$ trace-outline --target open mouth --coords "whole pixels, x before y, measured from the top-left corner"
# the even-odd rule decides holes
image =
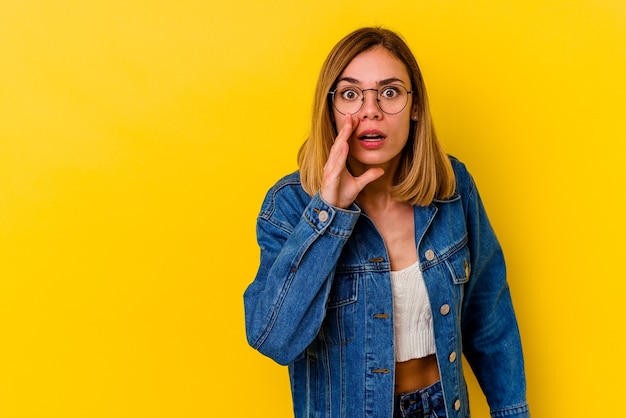
[[[385,139],[385,135],[382,133],[378,131],[365,131],[358,136],[359,141],[380,141]]]

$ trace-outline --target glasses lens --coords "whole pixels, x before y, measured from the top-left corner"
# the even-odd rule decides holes
[[[397,85],[391,85],[380,88],[378,92],[378,103],[381,110],[388,114],[395,114],[401,112],[405,107],[408,101],[408,91],[403,86]]]
[[[343,86],[338,88],[334,91],[333,98],[333,102],[336,109],[343,114],[356,114],[360,109],[363,102],[363,91],[357,87],[353,86]]]
[[[391,114],[395,114],[400,112],[405,108],[408,101],[408,92],[404,86],[398,85],[389,85],[378,89],[370,89],[362,90],[355,86],[342,86],[337,88],[332,94],[333,105],[341,114],[355,114],[359,112],[364,102],[364,93],[370,91],[375,92],[378,106],[384,113]]]

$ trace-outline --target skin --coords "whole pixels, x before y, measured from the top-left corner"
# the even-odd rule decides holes
[[[394,200],[390,192],[402,151],[408,139],[411,117],[419,116],[412,110],[411,99],[402,112],[392,115],[383,113],[377,105],[375,92],[365,92],[365,100],[359,112],[354,115],[343,115],[335,109],[334,114],[338,133],[325,165],[321,193],[326,202],[338,207],[347,208],[356,201],[374,223],[384,240],[389,254],[392,270],[402,270],[418,261],[414,232],[413,206]],[[392,80],[394,84],[400,84],[411,90],[410,79],[405,65],[384,48],[376,47],[357,55],[346,68],[339,78],[338,85],[349,84],[365,89],[377,89]],[[396,363],[395,378],[395,393],[401,393],[413,391],[429,386],[439,380],[439,371],[435,354],[422,358]],[[374,131],[383,135],[384,139],[377,141],[364,141],[358,138],[364,133]]]

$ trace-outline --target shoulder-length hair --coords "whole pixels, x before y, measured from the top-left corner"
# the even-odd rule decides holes
[[[455,190],[455,179],[452,167],[448,157],[437,139],[431,117],[425,86],[420,69],[414,56],[405,42],[398,34],[384,28],[373,27],[359,29],[349,34],[336,44],[324,62],[318,79],[312,113],[312,124],[310,134],[299,150],[298,161],[302,186],[308,194],[313,195],[322,187],[323,169],[328,158],[330,149],[337,134],[329,92],[334,89],[338,78],[350,62],[358,55],[375,47],[382,47],[389,51],[406,66],[414,93],[412,112],[417,114],[418,120],[412,121],[407,143],[401,154],[401,158],[392,193],[397,200],[415,205],[427,206],[435,199],[445,199],[451,197]]]

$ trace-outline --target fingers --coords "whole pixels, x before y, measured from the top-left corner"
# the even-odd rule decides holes
[[[366,171],[360,176],[355,178],[355,180],[358,184],[359,192],[365,188],[365,186],[381,177],[384,173],[384,169],[377,167],[379,168],[371,168]]]
[[[359,122],[358,118],[354,118],[349,114],[344,117],[343,126],[335,139],[330,151],[328,160],[325,166],[334,166],[337,164],[345,164],[347,158],[348,150],[347,144],[349,139]]]
[[[341,128],[330,150],[328,158],[324,167],[324,175],[320,192],[327,203],[339,207],[349,207],[363,188],[383,175],[385,171],[381,168],[373,168],[368,170],[359,177],[353,177],[348,170],[346,164],[349,152],[349,140],[359,123],[359,119],[349,115],[345,115]]]
[[[328,174],[333,171],[340,170],[344,167],[347,157],[349,148],[347,142],[341,141],[332,145],[328,159],[324,167],[324,171]]]
[[[356,128],[359,122],[358,118],[354,118],[349,114],[344,116],[344,123],[331,148],[328,159],[325,165],[325,169],[328,170],[339,166],[339,169],[344,168],[349,150],[348,143],[349,138]]]
[[[348,115],[344,115],[344,121],[342,128],[339,133],[334,142],[341,141],[347,141],[358,125],[359,123],[359,119],[350,114],[346,114]]]

